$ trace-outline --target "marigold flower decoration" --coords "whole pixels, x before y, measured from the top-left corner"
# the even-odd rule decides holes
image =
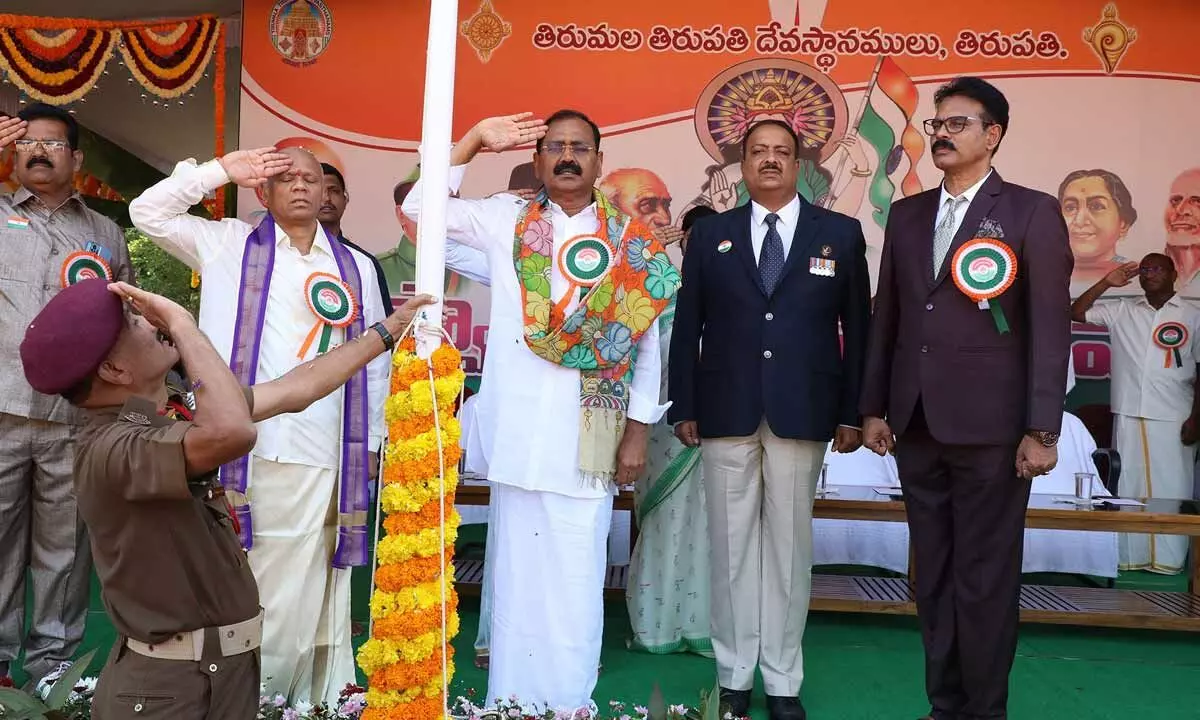
[[[385,534],[376,547],[375,590],[371,599],[372,635],[357,653],[358,665],[370,679],[362,720],[442,720],[450,700],[442,695],[454,672],[450,641],[459,631],[452,554],[460,519],[454,508],[454,493],[458,480],[460,426],[453,412],[465,379],[459,352],[450,343],[440,345],[428,362],[417,357],[411,336],[400,343],[393,357],[391,394],[384,408],[390,441],[385,451],[380,500]],[[443,596],[445,600],[445,638],[442,634]],[[444,538],[440,521],[445,517]],[[444,472],[445,496],[441,495]]]

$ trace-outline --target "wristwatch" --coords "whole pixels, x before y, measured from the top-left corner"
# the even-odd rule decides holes
[[[395,344],[394,338],[382,322],[377,322],[369,328],[373,330],[379,335],[388,351],[394,350]]]
[[[1026,435],[1036,440],[1042,445],[1047,448],[1056,446],[1060,436],[1058,432],[1053,432],[1033,430],[1027,430]]]

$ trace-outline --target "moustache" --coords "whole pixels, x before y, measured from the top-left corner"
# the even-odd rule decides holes
[[[553,172],[557,176],[569,172],[578,175],[582,175],[582,169],[577,162],[569,160],[560,163],[556,165]]]
[[[764,172],[769,170],[773,170],[777,172],[781,172],[782,170],[781,166],[773,162],[767,162],[760,166],[759,171]]]
[[[41,157],[33,157],[27,163],[27,169],[31,169],[36,165],[43,165],[49,168],[53,169],[53,165],[47,158]]]
[[[941,149],[952,150],[956,149],[952,142],[946,139],[939,139],[934,141],[931,147],[932,152]]]
[[[320,212],[335,212],[335,208],[331,205],[325,204],[320,207]]]

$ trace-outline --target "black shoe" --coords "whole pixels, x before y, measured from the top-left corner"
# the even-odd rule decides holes
[[[732,690],[722,687],[719,694],[720,704],[720,713],[722,717],[727,713],[731,714],[734,718],[742,718],[747,716],[751,697],[751,690]]]
[[[767,704],[770,720],[806,720],[806,713],[799,699],[794,697],[767,696]]]

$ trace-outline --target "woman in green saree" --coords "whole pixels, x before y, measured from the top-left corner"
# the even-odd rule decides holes
[[[630,648],[657,654],[692,652],[711,658],[709,587],[709,539],[699,449],[685,447],[674,437],[671,426],[663,422],[652,428],[648,449],[647,474],[635,485],[635,512],[640,533],[631,556],[626,597],[633,633],[628,643]],[[658,320],[664,366],[661,395],[665,400],[667,388],[666,360],[670,343],[675,307],[674,299]],[[706,206],[695,206],[685,214],[681,223],[683,234],[681,248],[685,247],[691,226],[697,219],[717,212]]]

